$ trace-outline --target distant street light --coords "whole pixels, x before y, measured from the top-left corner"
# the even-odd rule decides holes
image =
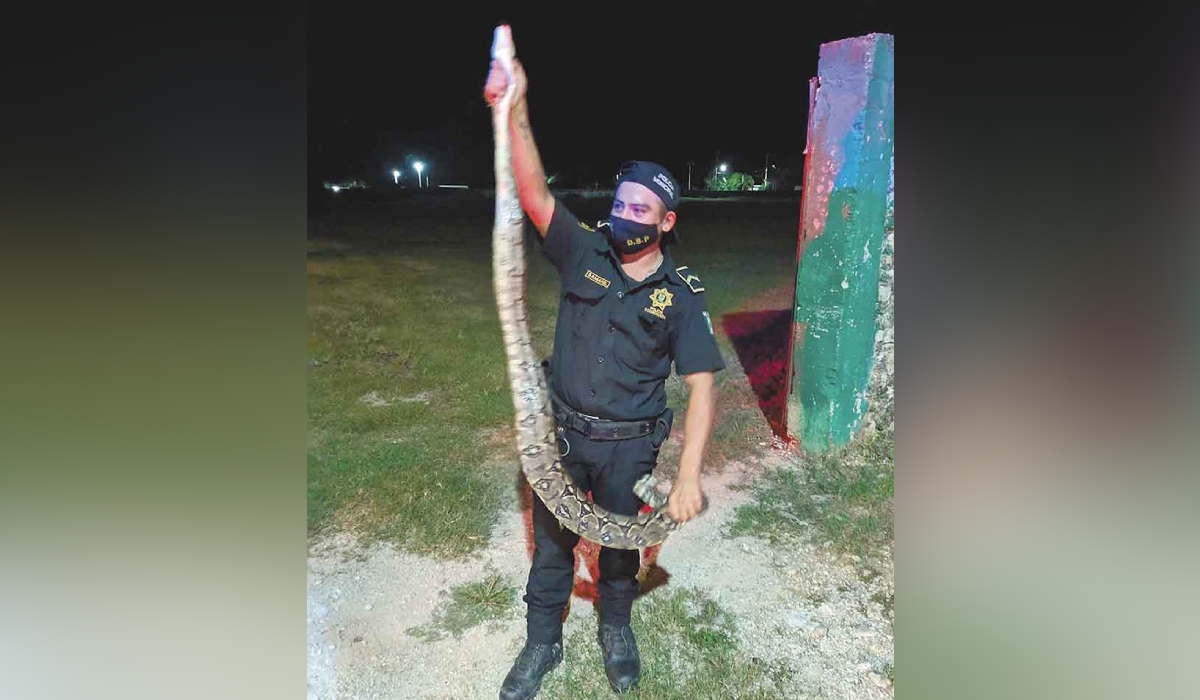
[[[398,185],[398,180],[400,173],[400,171],[396,169],[395,168],[392,172],[394,178],[394,182]]]
[[[714,180],[717,178],[718,174],[724,174],[727,170],[727,164],[723,163],[718,165],[714,165]]]
[[[424,169],[424,164],[418,161],[414,163],[414,168],[418,175],[418,186],[421,187],[421,174]]]
[[[338,186],[334,185],[333,187],[332,185],[332,191],[336,193],[339,192],[340,192],[341,188]]]

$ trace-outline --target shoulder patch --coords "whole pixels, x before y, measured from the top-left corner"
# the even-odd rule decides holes
[[[581,221],[579,222],[578,222],[580,227],[587,231],[591,232],[595,232],[595,229],[583,222]]]
[[[679,266],[675,271],[682,281],[694,293],[699,293],[705,291],[699,278],[689,270],[687,266]]]

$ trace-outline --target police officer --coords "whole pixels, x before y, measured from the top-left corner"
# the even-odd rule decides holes
[[[676,179],[661,165],[643,161],[627,162],[621,168],[609,218],[592,225],[582,222],[550,193],[529,125],[525,73],[518,62],[512,77],[494,62],[484,96],[491,102],[502,96],[508,80],[513,80],[516,93],[511,114],[512,162],[521,204],[541,236],[542,251],[561,276],[560,303],[549,377],[563,466],[598,505],[618,514],[635,515],[643,504],[631,491],[636,480],[655,469],[659,450],[670,433],[674,415],[666,403],[665,381],[673,368],[689,386],[682,457],[666,509],[671,518],[682,523],[696,516],[702,507],[700,467],[711,430],[715,400],[714,373],[725,367],[714,337],[701,280],[689,267],[676,264],[663,242],[674,237],[680,191]],[[544,675],[562,662],[562,619],[572,591],[575,570],[573,551],[579,537],[561,525],[537,497],[533,499],[534,554],[524,598],[527,605],[527,640],[499,691],[502,700],[533,697]],[[638,587],[639,551],[603,547],[600,554],[598,641],[602,650],[606,674],[614,691],[623,692],[635,685],[640,675],[640,657],[629,619]]]

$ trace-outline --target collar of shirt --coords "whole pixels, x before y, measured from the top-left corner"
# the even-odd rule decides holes
[[[656,269],[639,282],[624,275],[629,284],[628,290],[632,291],[649,284],[665,281],[668,271],[675,269],[669,250],[665,248],[662,251],[663,257]],[[612,262],[617,270],[625,275],[619,258],[605,237],[602,243],[598,243],[594,246],[597,252],[607,256]]]

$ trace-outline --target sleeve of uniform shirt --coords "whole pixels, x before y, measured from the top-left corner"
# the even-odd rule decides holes
[[[702,293],[692,296],[671,337],[671,348],[677,375],[683,375],[709,371],[714,372],[722,370],[726,366],[722,358],[714,336],[705,298]]]
[[[574,215],[561,201],[556,198],[552,217],[542,244],[542,252],[562,276],[573,270],[582,254],[583,247],[589,242],[587,237],[599,234],[586,230]]]

